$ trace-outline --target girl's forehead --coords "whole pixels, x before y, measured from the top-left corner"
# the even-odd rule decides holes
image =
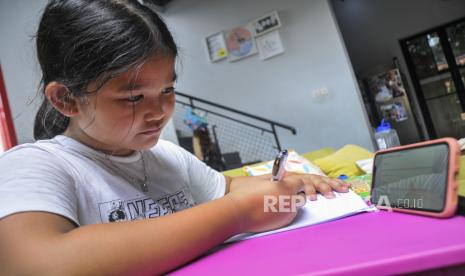
[[[147,59],[146,61],[122,74],[123,77],[131,79],[137,79],[147,77],[157,77],[155,76],[164,77],[168,77],[175,73],[174,68],[174,58],[170,56],[163,56],[161,57],[155,57]]]
[[[132,84],[137,83],[141,85],[147,85],[157,83],[157,82],[168,83],[174,82],[176,80],[176,76],[174,62],[174,58],[168,57],[163,57],[165,58],[150,59],[138,66],[137,66],[118,76],[113,79],[113,84]]]
[[[104,93],[108,90],[112,91],[136,89],[136,87],[147,86],[155,86],[153,85],[166,86],[172,84],[177,78],[175,70],[175,61],[174,57],[168,56],[164,56],[160,57],[150,58],[139,65],[132,68],[127,71],[117,75],[107,81],[100,88],[98,82],[96,81],[91,82],[88,86],[88,91],[96,91],[98,90]]]

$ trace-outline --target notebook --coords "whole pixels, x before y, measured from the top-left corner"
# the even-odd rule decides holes
[[[362,198],[352,191],[350,190],[346,193],[342,193],[334,192],[336,198],[328,199],[319,194],[318,193],[316,202],[308,200],[305,204],[298,212],[297,216],[291,224],[281,228],[269,231],[258,233],[243,233],[232,237],[224,242],[226,243],[233,242],[269,235],[294,229],[327,222],[363,212],[377,211],[376,206],[369,206]]]

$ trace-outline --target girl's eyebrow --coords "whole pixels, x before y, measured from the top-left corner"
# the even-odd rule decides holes
[[[135,90],[148,86],[148,82],[143,82],[139,81],[135,83],[133,82],[131,82],[123,84],[116,90],[121,91]],[[170,84],[176,82],[177,78],[177,74],[175,73],[173,73],[173,77],[171,82],[170,83]]]
[[[147,86],[146,84],[138,83],[127,83],[122,85],[116,90],[124,92],[130,90],[136,90],[141,88]]]

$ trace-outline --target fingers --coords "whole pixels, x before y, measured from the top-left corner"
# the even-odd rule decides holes
[[[335,198],[333,191],[344,193],[349,191],[350,184],[339,179],[331,179],[327,177],[322,176],[313,174],[298,174],[292,173],[287,176],[284,180],[291,187],[295,190],[304,192],[309,200],[317,200],[317,193],[321,194],[327,198]]]
[[[296,207],[299,208],[305,205],[306,199],[307,201],[306,194],[304,192],[300,192],[298,194],[297,193],[298,199],[296,203]]]
[[[308,199],[313,201],[317,200],[317,192],[314,185],[310,184],[306,184],[304,187],[304,192]]]
[[[308,197],[312,200],[316,200],[316,193],[318,192],[327,198],[334,198],[335,196],[332,190],[339,192],[344,193],[349,191],[350,184],[338,179],[330,179],[330,178],[317,175],[300,175],[301,178],[303,178],[305,183],[304,190]]]
[[[350,184],[343,181],[339,179],[335,179],[325,178],[326,183],[334,190],[338,192],[348,192],[350,185]]]
[[[335,196],[332,191],[334,189],[333,188],[328,182],[329,179],[327,180],[324,178],[318,175],[310,175],[310,177],[309,177],[313,184],[317,192],[318,192],[327,198],[334,198]]]

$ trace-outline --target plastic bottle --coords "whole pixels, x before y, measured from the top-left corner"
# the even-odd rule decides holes
[[[390,124],[389,122],[385,122],[384,118],[376,129],[375,137],[378,147],[379,150],[381,150],[393,147],[400,146],[400,142],[397,133],[394,129],[392,129]]]

